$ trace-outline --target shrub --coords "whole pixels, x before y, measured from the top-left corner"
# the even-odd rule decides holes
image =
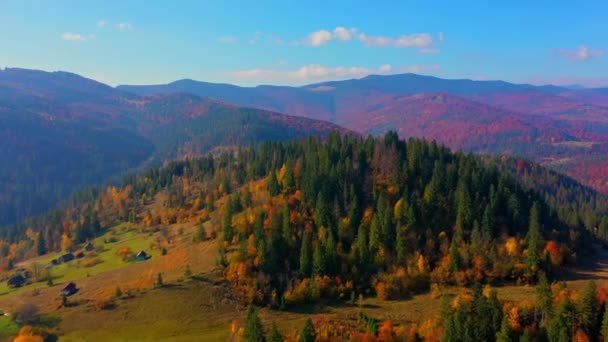
[[[17,324],[24,325],[32,325],[38,323],[39,319],[39,308],[35,304],[31,303],[25,303],[17,308],[13,315],[13,319]]]

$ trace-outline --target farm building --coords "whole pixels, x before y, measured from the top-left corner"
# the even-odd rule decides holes
[[[146,252],[142,250],[136,256],[136,260],[139,261],[144,261],[148,259],[149,259],[149,257]]]
[[[17,274],[8,279],[7,283],[9,287],[14,288],[23,286],[26,282],[27,279],[21,274]]]
[[[71,282],[67,285],[61,290],[61,294],[65,296],[69,296],[75,294],[78,290],[75,283]]]
[[[94,248],[93,244],[90,242],[88,242],[88,244],[87,242],[83,248],[83,250],[89,252],[87,251],[92,251]]]
[[[63,255],[59,258],[60,263],[65,263],[73,260],[74,258],[74,254],[72,253],[67,253]]]

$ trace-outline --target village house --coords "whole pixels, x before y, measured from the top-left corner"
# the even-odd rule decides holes
[[[26,282],[27,279],[21,274],[17,274],[8,279],[7,283],[10,288],[14,288],[23,286]]]
[[[60,263],[66,263],[73,260],[74,258],[74,254],[72,253],[67,253],[63,255],[59,258]]]
[[[65,296],[70,296],[76,293],[78,290],[75,283],[71,282],[69,284],[64,287],[61,291],[61,294]]]
[[[139,261],[144,261],[148,259],[149,259],[149,257],[146,252],[142,250],[136,256],[136,260]]]

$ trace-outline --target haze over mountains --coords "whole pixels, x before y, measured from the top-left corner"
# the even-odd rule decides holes
[[[263,110],[246,108],[190,94],[141,97],[74,74],[63,72],[48,72],[20,69],[6,69],[0,72],[0,195],[0,224],[14,222],[26,216],[38,213],[49,208],[78,188],[103,182],[112,176],[118,176],[138,168],[167,160],[202,154],[216,147],[254,144],[262,140],[284,140],[312,135],[324,135],[340,127],[329,123],[285,115]]]
[[[366,77],[361,79],[313,84],[301,87],[273,86],[244,87],[184,80],[165,85],[147,86],[120,86],[116,88],[67,72],[49,72],[21,69],[0,70],[0,128],[3,134],[0,140],[0,190],[0,223],[9,223],[49,208],[77,188],[102,182],[113,176],[171,159],[197,156],[220,146],[250,145],[265,140],[284,140],[312,135],[324,135],[335,129],[378,135],[394,129],[403,137],[419,137],[436,140],[453,148],[474,152],[522,156],[553,167],[600,191],[608,191],[608,91],[604,89],[571,89],[553,86],[518,85],[500,81],[447,80],[412,74]]]
[[[142,95],[187,92],[219,99],[241,105],[278,111],[301,116],[329,121],[364,134],[380,134],[393,129],[402,136],[434,139],[451,147],[473,152],[518,155],[535,160],[574,177],[597,190],[608,191],[608,92],[607,88],[587,89],[572,89],[568,87],[522,85],[499,81],[450,80],[412,74],[383,76],[374,75],[358,79],[313,84],[301,87],[269,86],[248,87],[183,80],[164,85],[138,86],[118,86],[119,89]]]

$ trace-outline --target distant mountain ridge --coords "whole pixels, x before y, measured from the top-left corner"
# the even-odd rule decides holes
[[[285,140],[313,135],[325,136],[332,130],[347,131],[334,124],[257,109],[247,108],[192,94],[181,93],[164,96],[143,96],[135,95],[71,73],[9,68],[0,71],[0,224],[9,223],[50,208],[77,188],[102,182],[113,176],[119,176],[127,171],[173,159],[198,156],[217,147],[255,144],[267,140]]]
[[[451,147],[469,151],[499,154],[516,154],[537,161],[574,177],[597,190],[608,191],[608,102],[608,90],[604,88],[575,89],[551,85],[536,86],[527,84],[516,84],[500,81],[448,80],[435,77],[412,74],[372,75],[358,79],[323,82],[298,87],[274,86],[241,87],[233,85],[181,80],[165,85],[143,86],[119,86],[118,89],[141,95],[168,94],[177,91],[207,96],[242,105],[332,122],[364,134],[380,134],[390,130],[397,130],[401,135],[434,139]]]

